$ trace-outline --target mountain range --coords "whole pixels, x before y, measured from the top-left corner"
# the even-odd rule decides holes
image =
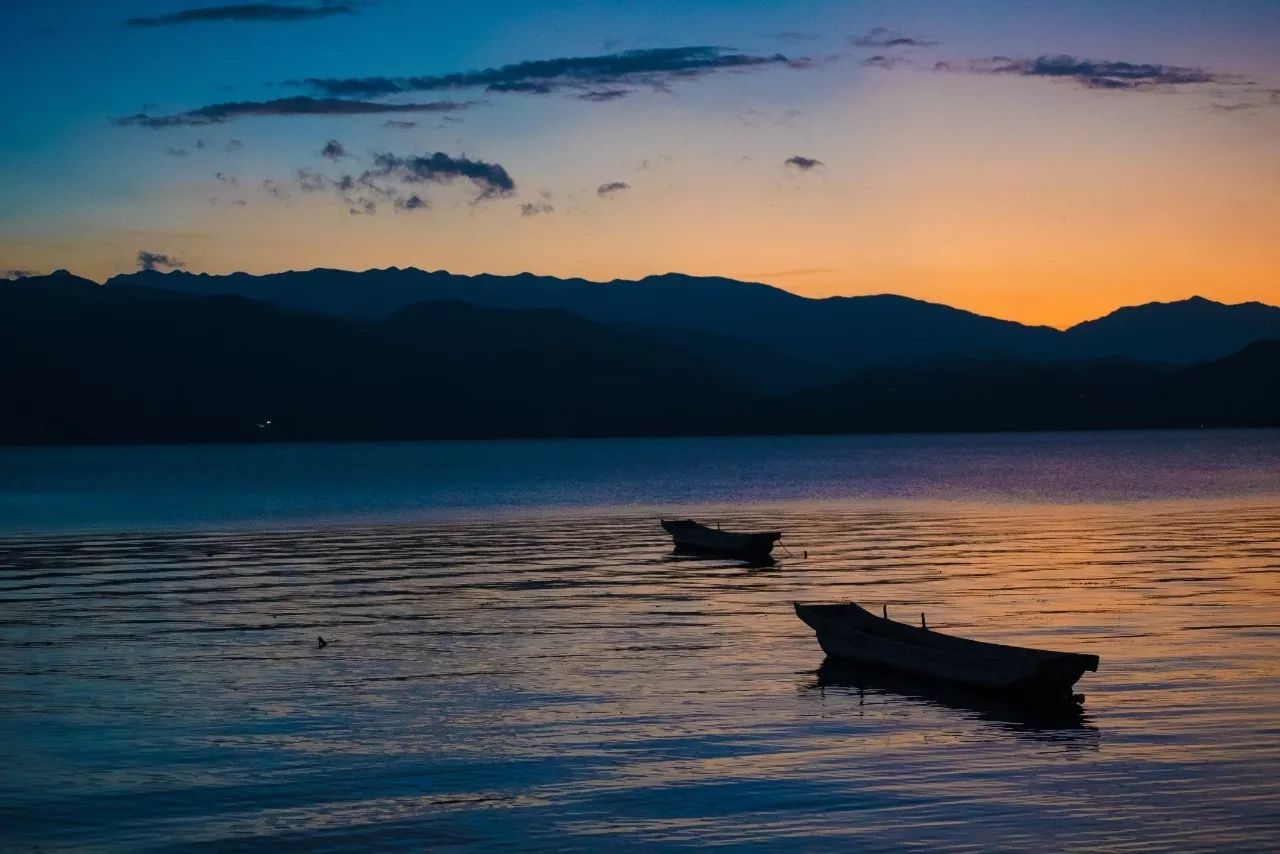
[[[460,276],[414,270],[314,271],[257,277],[145,272],[112,278],[104,286],[63,272],[0,284],[1,443],[149,442],[522,437],[925,430],[999,430],[1280,425],[1280,309],[1256,303],[1230,306],[1199,299],[1125,309],[1065,331],[1032,327],[896,296],[807,299],[764,285],[673,275],[606,284],[528,276]]]
[[[767,285],[720,278],[670,274],[601,283],[524,274],[463,276],[440,271],[389,268],[357,272],[323,269],[256,276],[242,273],[220,276],[183,272],[146,271],[109,278],[105,287],[147,287],[200,295],[235,295],[290,308],[357,320],[380,320],[413,303],[445,299],[505,309],[553,308],[569,311],[598,322],[691,330],[730,336],[767,345],[781,355],[827,365],[839,370],[954,354],[986,353],[999,356],[1052,359],[1121,357],[1186,364],[1226,356],[1257,340],[1280,337],[1280,308],[1255,302],[1229,306],[1200,298],[1126,308],[1064,331],[992,318],[938,304],[892,295],[807,298]]]

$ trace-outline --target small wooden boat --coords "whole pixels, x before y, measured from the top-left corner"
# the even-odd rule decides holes
[[[1052,698],[1071,698],[1071,688],[1085,671],[1097,671],[1099,658],[1093,655],[1050,651],[989,643],[960,638],[876,616],[855,604],[806,604],[797,602],[794,606],[797,616],[815,630],[820,645],[828,657],[891,669],[965,685],[1027,697]]]
[[[664,529],[671,534],[677,551],[731,556],[746,559],[763,559],[769,556],[775,544],[783,535],[779,532],[764,532],[744,533],[724,531],[706,526],[691,520],[674,520],[670,521],[663,519],[661,523]]]

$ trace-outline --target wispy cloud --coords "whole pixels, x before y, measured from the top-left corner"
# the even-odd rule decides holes
[[[326,3],[311,5],[291,5],[267,3],[240,4],[192,8],[165,15],[129,18],[124,23],[131,26],[148,27],[198,23],[237,22],[292,22],[343,14],[352,14],[355,10],[352,4]]]
[[[340,142],[334,139],[330,139],[323,147],[320,153],[321,156],[336,161],[346,157],[351,156]]]
[[[930,47],[938,45],[937,41],[916,37],[905,36],[883,27],[874,27],[862,36],[850,37],[850,43],[856,47],[865,48],[922,47]]]
[[[1004,57],[1000,56],[974,60],[959,66],[942,62],[935,66],[940,71],[957,71],[981,74],[1039,77],[1064,80],[1092,89],[1142,91],[1197,84],[1241,82],[1231,76],[1213,73],[1201,68],[1147,63],[1134,63],[1122,61],[1095,61],[1064,54],[1042,56],[1033,59]]]
[[[10,280],[10,281],[41,275],[37,272],[23,269],[8,269],[0,273],[0,279]]]
[[[624,86],[663,89],[675,81],[692,79],[722,71],[742,70],[772,65],[801,65],[805,60],[791,60],[781,54],[750,55],[711,45],[633,50],[596,56],[525,61],[482,70],[423,76],[342,78],[309,78],[299,82],[329,96],[350,97],[375,97],[414,92],[483,88],[493,92],[545,94],[567,90],[583,93],[617,90]],[[589,99],[608,100],[621,95]]]
[[[625,182],[616,181],[600,184],[596,191],[597,195],[603,198],[609,197],[619,192],[629,190],[631,186]]]
[[[173,256],[163,253],[156,253],[141,249],[137,254],[137,262],[140,270],[157,270],[161,268],[166,268],[172,270],[186,268],[186,263]]]
[[[475,105],[471,102],[439,101],[420,103],[383,103],[337,98],[312,98],[305,95],[264,101],[248,101],[219,103],[184,112],[166,115],[151,115],[144,113],[113,119],[112,124],[159,128],[216,124],[247,116],[307,116],[426,112],[453,112],[467,109]]]
[[[620,99],[630,94],[630,90],[614,88],[610,89],[604,89],[588,91],[576,96],[581,100],[599,103],[611,101]]]
[[[796,169],[803,172],[807,172],[817,168],[824,168],[825,164],[821,160],[799,155],[795,155],[785,160],[785,165]]]
[[[522,216],[530,217],[554,212],[554,208],[548,201],[537,201],[518,205]]]
[[[859,64],[863,67],[868,67],[886,69],[891,69],[905,65],[916,65],[913,61],[906,57],[902,56],[884,55],[878,54],[869,57],[863,60]]]

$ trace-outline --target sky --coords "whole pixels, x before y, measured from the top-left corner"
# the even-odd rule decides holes
[[[607,281],[673,271],[767,282],[806,296],[896,293],[1028,323],[1068,326],[1123,306],[1199,295],[1226,302],[1280,301],[1280,2],[1102,2],[678,0],[637,3],[281,0],[277,3],[229,4],[213,0],[0,0],[8,82],[0,99],[0,275],[69,270],[99,280],[143,267],[213,273],[408,266],[464,273],[536,273]]]

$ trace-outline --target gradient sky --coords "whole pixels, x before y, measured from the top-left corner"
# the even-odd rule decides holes
[[[754,2],[349,2],[280,1],[289,20],[262,20],[263,11],[181,14],[220,0],[100,2],[0,0],[9,83],[0,92],[0,270],[45,272],[62,266],[96,279],[138,268],[140,251],[207,272],[410,266],[466,273],[523,271],[606,280],[672,271],[766,281],[807,296],[895,292],[1025,322],[1067,325],[1130,304],[1200,295],[1228,302],[1280,299],[1280,2]],[[297,98],[361,101],[360,115],[285,115],[268,101]],[[589,78],[560,76],[518,63],[595,56]],[[331,91],[300,80],[388,78],[386,91]],[[510,66],[514,68],[454,86],[403,80]],[[456,104],[452,111],[384,112],[390,104]]]

